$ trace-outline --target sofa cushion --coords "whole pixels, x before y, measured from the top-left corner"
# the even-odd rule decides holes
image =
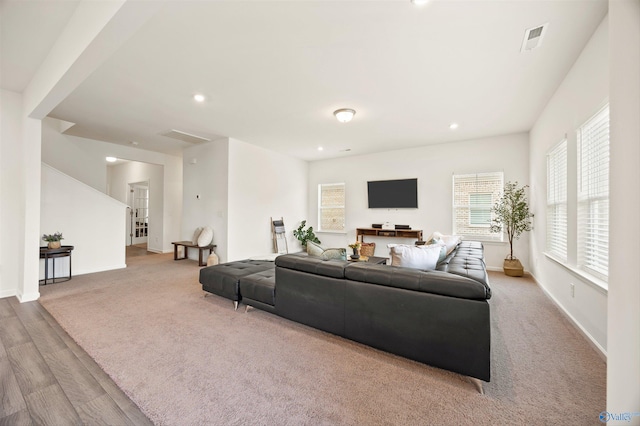
[[[479,259],[484,259],[483,246],[481,242],[473,241],[462,241],[458,246],[456,252],[456,256],[460,255],[464,257],[473,257]]]
[[[488,287],[488,276],[486,270],[486,266],[483,260],[473,257],[468,257],[460,255],[456,255],[449,263],[447,271],[450,274],[454,274],[472,279]]]
[[[275,262],[276,266],[330,277],[337,278],[344,278],[344,270],[348,262],[340,260],[324,260],[320,257],[306,256],[302,256],[298,254],[286,254],[277,257]]]
[[[490,299],[491,295],[488,285],[464,276],[437,271],[421,270],[409,268],[361,263],[355,263],[345,267],[345,278],[350,280],[411,290],[461,298],[480,300]]]
[[[275,305],[275,268],[273,268],[242,277],[240,278],[239,282],[240,292],[243,298],[247,298],[273,306]]]
[[[199,281],[202,285],[204,290],[236,301],[241,299],[239,288],[239,278],[262,271],[275,268],[274,262],[267,261],[243,260],[202,268],[200,271]]]

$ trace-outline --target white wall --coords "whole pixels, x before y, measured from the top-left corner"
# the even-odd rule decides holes
[[[212,227],[214,232],[213,243],[217,245],[216,252],[222,262],[227,260],[228,192],[228,163],[229,139],[220,139],[206,144],[198,145],[184,149],[183,154],[183,180],[184,184],[183,199],[183,216],[181,232],[179,240],[191,240],[196,228],[208,225]],[[197,253],[193,249],[189,252],[191,258],[197,259]]]
[[[179,239],[182,219],[182,158],[174,156],[140,149],[134,147],[108,143],[95,140],[67,135],[60,133],[61,121],[47,117],[43,122],[42,161],[70,176],[105,193],[110,191],[107,184],[107,164],[104,158],[108,156],[139,162],[160,165],[164,168],[162,206],[162,227],[158,230],[160,243],[157,249],[166,252],[173,252],[173,247],[170,243]]]
[[[289,251],[299,251],[300,247],[292,232],[307,213],[307,193],[308,163],[303,161],[233,139],[229,140],[228,218],[228,260],[237,260],[273,252],[270,218],[284,218]]]
[[[63,135],[60,128],[65,122],[51,118],[45,118],[42,122],[42,161],[49,165],[78,180],[102,192],[107,192],[107,171],[104,157],[96,154],[97,141],[92,141],[87,139]]]
[[[184,197],[183,206],[184,216],[181,239],[190,240],[196,227],[208,225],[213,227],[217,254],[222,262],[232,261],[273,252],[269,217],[284,217],[291,252],[301,249],[292,235],[293,226],[305,217],[307,206],[307,163],[302,161],[233,139],[221,139],[209,143],[188,148],[183,151],[184,171]],[[196,259],[197,253],[190,250],[190,257]]]
[[[122,203],[127,204],[128,200],[130,183],[144,182],[148,182],[149,186],[149,224],[147,248],[149,251],[162,252],[163,219],[164,193],[164,175],[163,166],[138,162],[128,162],[123,164],[108,166],[108,179],[109,195]],[[125,220],[130,220],[128,210],[125,214]],[[125,239],[127,245],[131,242],[127,236]]]
[[[607,347],[608,351],[607,376],[607,410],[611,413],[631,412],[640,413],[640,280],[636,266],[640,257],[640,33],[640,0],[627,1],[611,0],[609,4],[610,33],[609,37],[610,61],[610,104],[611,158],[610,185],[612,189],[610,201],[611,220],[610,229],[610,262]],[[613,424],[640,424],[640,417],[634,417],[631,422],[619,421]]]
[[[318,237],[326,247],[344,247],[355,240],[355,228],[369,227],[374,223],[406,224],[415,229],[423,229],[425,239],[435,230],[449,235],[452,231],[452,174],[458,174],[503,171],[505,181],[517,181],[521,184],[528,184],[528,135],[523,133],[447,144],[431,145],[413,149],[400,150],[313,162],[309,168],[309,196],[308,223],[317,229],[317,184],[344,182],[346,195],[346,234],[319,233]],[[418,209],[369,209],[367,202],[367,181],[418,177]],[[485,255],[488,267],[501,269],[503,260],[509,251],[508,243],[496,243],[486,242]],[[413,243],[410,239],[375,238],[365,237],[365,242],[376,242],[376,256],[388,256],[387,244],[393,242]],[[528,270],[528,235],[524,234],[514,245],[514,253]]]
[[[22,172],[22,164],[20,160],[22,156],[22,98],[20,94],[2,89],[0,95],[0,206],[0,257],[0,297],[17,296],[21,265],[16,254],[24,250],[23,240],[24,236],[21,232],[24,228],[24,209],[23,190],[19,184]]]
[[[607,292],[563,266],[545,256],[546,232],[546,153],[566,136],[568,143],[568,251],[575,254],[577,225],[574,219],[577,211],[576,198],[577,173],[576,152],[576,129],[607,103],[609,93],[608,40],[608,19],[605,18],[537,120],[530,133],[531,198],[533,211],[536,216],[536,226],[532,234],[531,249],[532,272],[541,286],[602,350],[606,352],[607,316]],[[574,298],[571,294],[570,283],[575,284]],[[568,261],[575,263],[575,256]]]
[[[75,246],[72,255],[72,274],[77,275],[127,267],[125,261],[125,217],[126,205],[74,179],[43,163],[41,179],[42,178],[40,235],[61,232],[64,237],[63,244]],[[56,270],[62,272],[59,276],[67,276],[68,260],[64,258],[56,262]],[[40,260],[40,278],[43,278],[44,261]]]

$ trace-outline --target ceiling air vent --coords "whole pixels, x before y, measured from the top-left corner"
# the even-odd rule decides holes
[[[530,51],[540,46],[549,24],[548,23],[543,25],[528,29],[525,32],[524,38],[522,43],[521,52],[525,52]]]
[[[198,144],[205,143],[210,141],[210,139],[173,129],[171,129],[165,133],[161,133],[161,135],[193,144]]]

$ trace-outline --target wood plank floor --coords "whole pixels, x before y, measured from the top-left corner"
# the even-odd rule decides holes
[[[48,312],[37,301],[20,304],[15,297],[0,299],[0,425],[152,425],[149,420],[81,347],[77,345]]]

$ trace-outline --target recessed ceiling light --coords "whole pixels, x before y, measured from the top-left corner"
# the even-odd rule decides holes
[[[421,6],[426,4],[430,1],[428,0],[411,0],[411,3],[415,4],[413,5]]]
[[[355,110],[347,108],[344,108],[334,111],[334,115],[338,120],[339,121],[345,123],[351,121],[356,112]]]
[[[136,146],[139,144],[137,141],[130,141],[130,144]]]
[[[449,125],[449,128],[452,130],[456,130],[459,126],[459,124],[454,122]]]
[[[117,158],[115,157],[110,157],[110,156],[105,158],[107,162],[116,162],[117,160]]]
[[[196,102],[204,102],[205,98],[205,96],[201,94],[195,94],[193,97]]]
[[[317,150],[319,151],[323,151],[324,148],[322,146],[318,146]]]

